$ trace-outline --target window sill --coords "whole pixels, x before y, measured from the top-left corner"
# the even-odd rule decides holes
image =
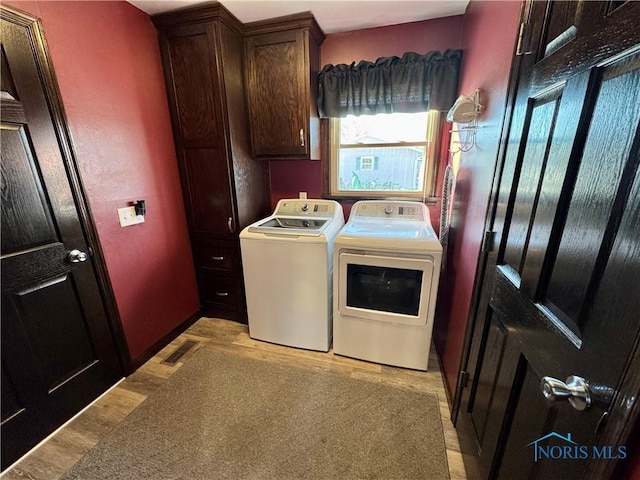
[[[365,195],[361,196],[347,196],[327,195],[322,196],[324,199],[333,200],[343,203],[354,203],[361,200],[381,200],[398,201],[400,200],[405,201],[422,202],[422,197],[390,197],[368,196]],[[440,197],[426,197],[424,204],[428,205],[436,205],[440,199]]]

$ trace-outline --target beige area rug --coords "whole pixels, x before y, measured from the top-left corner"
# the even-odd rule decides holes
[[[85,480],[100,479],[366,479],[449,479],[444,441],[437,398],[432,395],[367,381],[347,378],[332,373],[313,371],[251,359],[202,348],[189,361],[75,465],[63,478]]]

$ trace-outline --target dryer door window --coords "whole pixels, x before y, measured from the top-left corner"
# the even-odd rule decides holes
[[[404,269],[378,266],[368,266],[356,264],[347,264],[347,287],[346,300],[347,306],[408,315],[418,316],[419,312],[423,270]]]
[[[342,315],[364,319],[375,320],[410,325],[422,325],[426,324],[434,267],[432,258],[399,258],[377,255],[342,252],[339,257],[338,298],[338,307]]]

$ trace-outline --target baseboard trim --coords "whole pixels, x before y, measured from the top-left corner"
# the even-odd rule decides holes
[[[435,349],[440,367],[440,372],[442,376],[442,380],[444,385],[444,389],[450,413],[452,413],[452,409],[454,405],[453,402],[453,396],[452,392],[450,392],[447,380],[446,379],[445,372],[443,366],[443,356],[442,356],[437,342],[433,341],[432,345]]]
[[[202,312],[198,311],[189,317],[175,328],[134,359],[132,361],[132,370],[126,374],[129,375],[133,373],[168,344],[176,338],[188,328],[195,323],[198,319],[202,317]]]
[[[214,306],[204,306],[201,312],[202,316],[213,318],[219,318],[223,319],[230,320],[243,324],[248,325],[248,321],[246,311],[240,311],[240,312],[224,310],[218,307]]]

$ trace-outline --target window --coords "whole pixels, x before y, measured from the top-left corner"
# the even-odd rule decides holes
[[[374,158],[376,157],[370,156],[361,156],[359,159],[359,169],[362,170],[374,170]]]
[[[332,120],[331,163],[330,176],[331,194],[335,196],[370,197],[387,197],[392,196],[421,197],[434,195],[434,185],[437,147],[439,143],[441,120],[440,112],[430,112],[381,114],[369,116],[349,116]]]

